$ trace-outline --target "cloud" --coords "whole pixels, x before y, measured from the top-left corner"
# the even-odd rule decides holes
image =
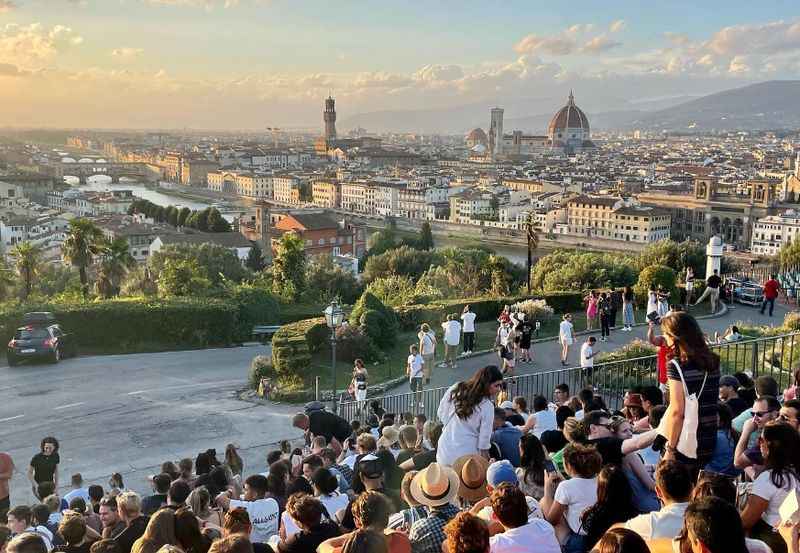
[[[607,51],[622,45],[622,43],[611,39],[605,35],[599,35],[585,43],[581,50],[587,53],[598,53]]]
[[[240,0],[142,0],[146,5],[196,8],[201,8],[209,11],[217,7],[222,7],[226,9],[236,7],[240,4]]]
[[[83,38],[68,27],[61,25],[56,25],[49,29],[36,22],[26,26],[10,23],[0,27],[0,62],[5,62],[29,68],[38,68],[55,57],[58,53],[83,43]]]
[[[0,0],[0,13],[6,13],[12,11],[18,7],[16,3],[12,0]]]
[[[626,25],[626,21],[622,19],[612,22],[609,27],[609,31],[612,33],[616,33],[621,31],[625,29]]]
[[[418,81],[424,81],[428,82],[439,81],[454,81],[464,76],[463,67],[456,65],[425,65],[414,73],[413,78]]]
[[[19,77],[24,76],[28,74],[28,72],[22,70],[17,66],[12,64],[0,63],[0,77]]]
[[[531,54],[540,52],[557,56],[562,56],[574,53],[577,47],[576,40],[567,36],[542,36],[533,34],[529,34],[522,39],[514,46],[514,50],[520,54]]]
[[[132,59],[138,57],[145,51],[141,48],[136,48],[124,47],[122,48],[116,48],[111,51],[111,56],[116,58],[125,59]]]
[[[734,55],[751,53],[764,54],[772,54],[789,51],[800,50],[800,21],[792,22],[777,21],[762,24],[730,26],[722,29],[715,33],[707,43],[707,48],[718,54],[730,54]]]

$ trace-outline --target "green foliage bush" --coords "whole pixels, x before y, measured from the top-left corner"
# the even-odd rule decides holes
[[[356,303],[349,317],[350,325],[360,326],[365,334],[371,338],[378,347],[387,348],[394,344],[399,328],[397,316],[394,310],[386,305],[371,292],[366,291]]]
[[[312,259],[308,264],[306,270],[306,290],[305,297],[307,301],[326,303],[337,297],[342,304],[352,304],[357,300],[363,291],[362,286],[351,272],[343,269],[334,263],[330,256],[319,256]]]
[[[312,353],[324,347],[325,337],[328,331],[324,318],[314,318],[283,325],[274,335],[272,341],[272,362],[273,372],[283,385],[292,386],[302,385],[304,381],[304,376],[309,374]]]
[[[676,286],[677,276],[674,270],[669,267],[661,265],[654,265],[645,268],[640,272],[638,281],[634,287],[634,292],[637,302],[643,305],[647,303],[648,293],[651,286],[661,287],[670,293],[670,303],[678,302],[679,296]]]
[[[377,347],[370,337],[365,334],[361,327],[347,325],[338,329],[336,334],[337,338],[337,358],[351,362],[360,357],[365,363],[369,363],[383,359],[382,351]]]
[[[704,247],[698,242],[694,241],[678,242],[666,239],[649,244],[636,258],[636,266],[640,271],[647,267],[655,265],[661,265],[673,268],[678,274],[684,274],[686,267],[692,267],[696,278],[702,278],[705,272],[706,255]]]
[[[570,250],[558,250],[541,258],[532,269],[531,284],[533,289],[546,291],[567,290],[584,291],[590,289],[627,286],[636,283],[637,273],[635,258],[620,254],[585,252]]]
[[[429,294],[421,293],[425,286],[421,279],[416,285],[408,276],[392,275],[388,276],[377,278],[368,285],[367,290],[385,304],[393,307],[421,303],[425,303],[439,297],[436,290],[429,290]]]
[[[249,284],[230,284],[224,296],[238,308],[236,336],[250,336],[253,326],[276,324],[280,319],[280,306],[275,296],[262,288]]]
[[[370,256],[365,265],[363,275],[364,281],[368,283],[378,278],[392,275],[407,276],[416,281],[432,265],[441,264],[441,253],[434,251],[427,251],[417,250],[405,245],[374,256]]]
[[[626,360],[652,356],[656,354],[656,349],[647,342],[639,339],[635,339],[615,351],[600,353],[597,357],[597,362],[609,362]]]
[[[248,382],[251,389],[257,390],[262,378],[270,378],[275,376],[272,366],[271,358],[263,355],[258,355],[252,360],[248,375]]]
[[[783,323],[783,327],[788,331],[796,331],[800,330],[800,312],[794,311],[790,311],[785,315]]]
[[[133,299],[83,303],[49,303],[18,305],[8,305],[0,307],[0,325],[5,341],[10,340],[24,313],[31,311],[53,311],[65,330],[75,336],[79,352],[108,353],[127,353],[185,348],[196,348],[228,345],[242,339],[237,333],[238,308],[233,303],[212,299],[176,299],[167,300]]]

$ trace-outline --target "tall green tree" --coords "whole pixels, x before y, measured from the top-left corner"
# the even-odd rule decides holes
[[[423,250],[432,250],[434,246],[434,241],[431,226],[429,222],[425,221],[422,225],[420,233],[420,237],[418,241],[418,249]]]
[[[208,221],[210,213],[210,208],[207,208],[197,213],[197,221],[196,228],[201,231],[209,231]]]
[[[16,272],[23,283],[23,299],[27,299],[31,292],[34,279],[39,272],[41,264],[41,256],[42,252],[40,247],[28,241],[17,243],[11,250],[11,255],[14,259]]]
[[[224,219],[219,211],[215,208],[211,208],[208,213],[207,224],[209,232],[231,232],[231,227],[227,220]]]
[[[272,267],[273,277],[273,292],[291,300],[295,300],[306,290],[306,258],[303,239],[293,232],[287,232],[282,236],[277,248]]]
[[[72,265],[78,268],[79,272],[83,296],[87,299],[89,292],[89,286],[87,269],[102,252],[105,244],[105,238],[101,230],[91,221],[85,218],[76,218],[70,221],[69,230],[62,248],[64,259]]]
[[[800,240],[796,239],[795,240],[785,243],[779,251],[779,258],[781,267],[785,269],[793,269],[800,266]]]
[[[168,259],[158,277],[158,290],[160,295],[168,297],[177,296],[195,296],[203,294],[211,288],[211,283],[203,270],[195,260],[179,259]]]
[[[188,218],[191,214],[191,210],[187,207],[184,207],[178,212],[177,225],[181,227],[186,226],[186,222]]]
[[[128,271],[136,266],[136,261],[130,253],[127,239],[119,237],[104,245],[101,254],[101,259],[98,271],[97,289],[101,296],[108,298],[119,295],[122,282]]]
[[[247,258],[245,261],[245,266],[255,272],[261,272],[265,267],[265,263],[264,263],[262,250],[260,248],[257,244],[253,244],[253,246],[250,250]]]
[[[9,268],[8,264],[2,256],[0,256],[0,301],[3,301],[7,299],[13,294],[13,290],[16,279],[13,270]]]

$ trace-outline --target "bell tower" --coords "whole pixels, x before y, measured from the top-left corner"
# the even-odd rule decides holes
[[[337,139],[336,126],[335,127],[336,120],[335,101],[330,95],[325,101],[325,107],[323,115],[325,126],[325,139],[330,141]]]

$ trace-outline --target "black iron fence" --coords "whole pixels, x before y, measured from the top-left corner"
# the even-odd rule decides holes
[[[556,386],[565,382],[573,394],[583,387],[591,384],[602,397],[610,409],[621,409],[625,391],[636,385],[651,385],[657,383],[657,359],[655,355],[596,364],[591,371],[577,367],[550,370],[507,378],[505,382],[509,398],[524,396],[530,406],[535,395],[551,396]],[[794,368],[800,366],[800,332],[790,333],[713,345],[714,351],[721,357],[722,374],[744,372],[754,378],[763,375],[769,375],[775,378],[782,390],[790,384]],[[448,387],[428,388],[416,394],[411,391],[368,399],[363,405],[354,401],[342,402],[339,406],[339,414],[349,420],[365,420],[369,413],[368,404],[376,399],[388,413],[424,413],[429,420],[436,420],[438,406]]]

